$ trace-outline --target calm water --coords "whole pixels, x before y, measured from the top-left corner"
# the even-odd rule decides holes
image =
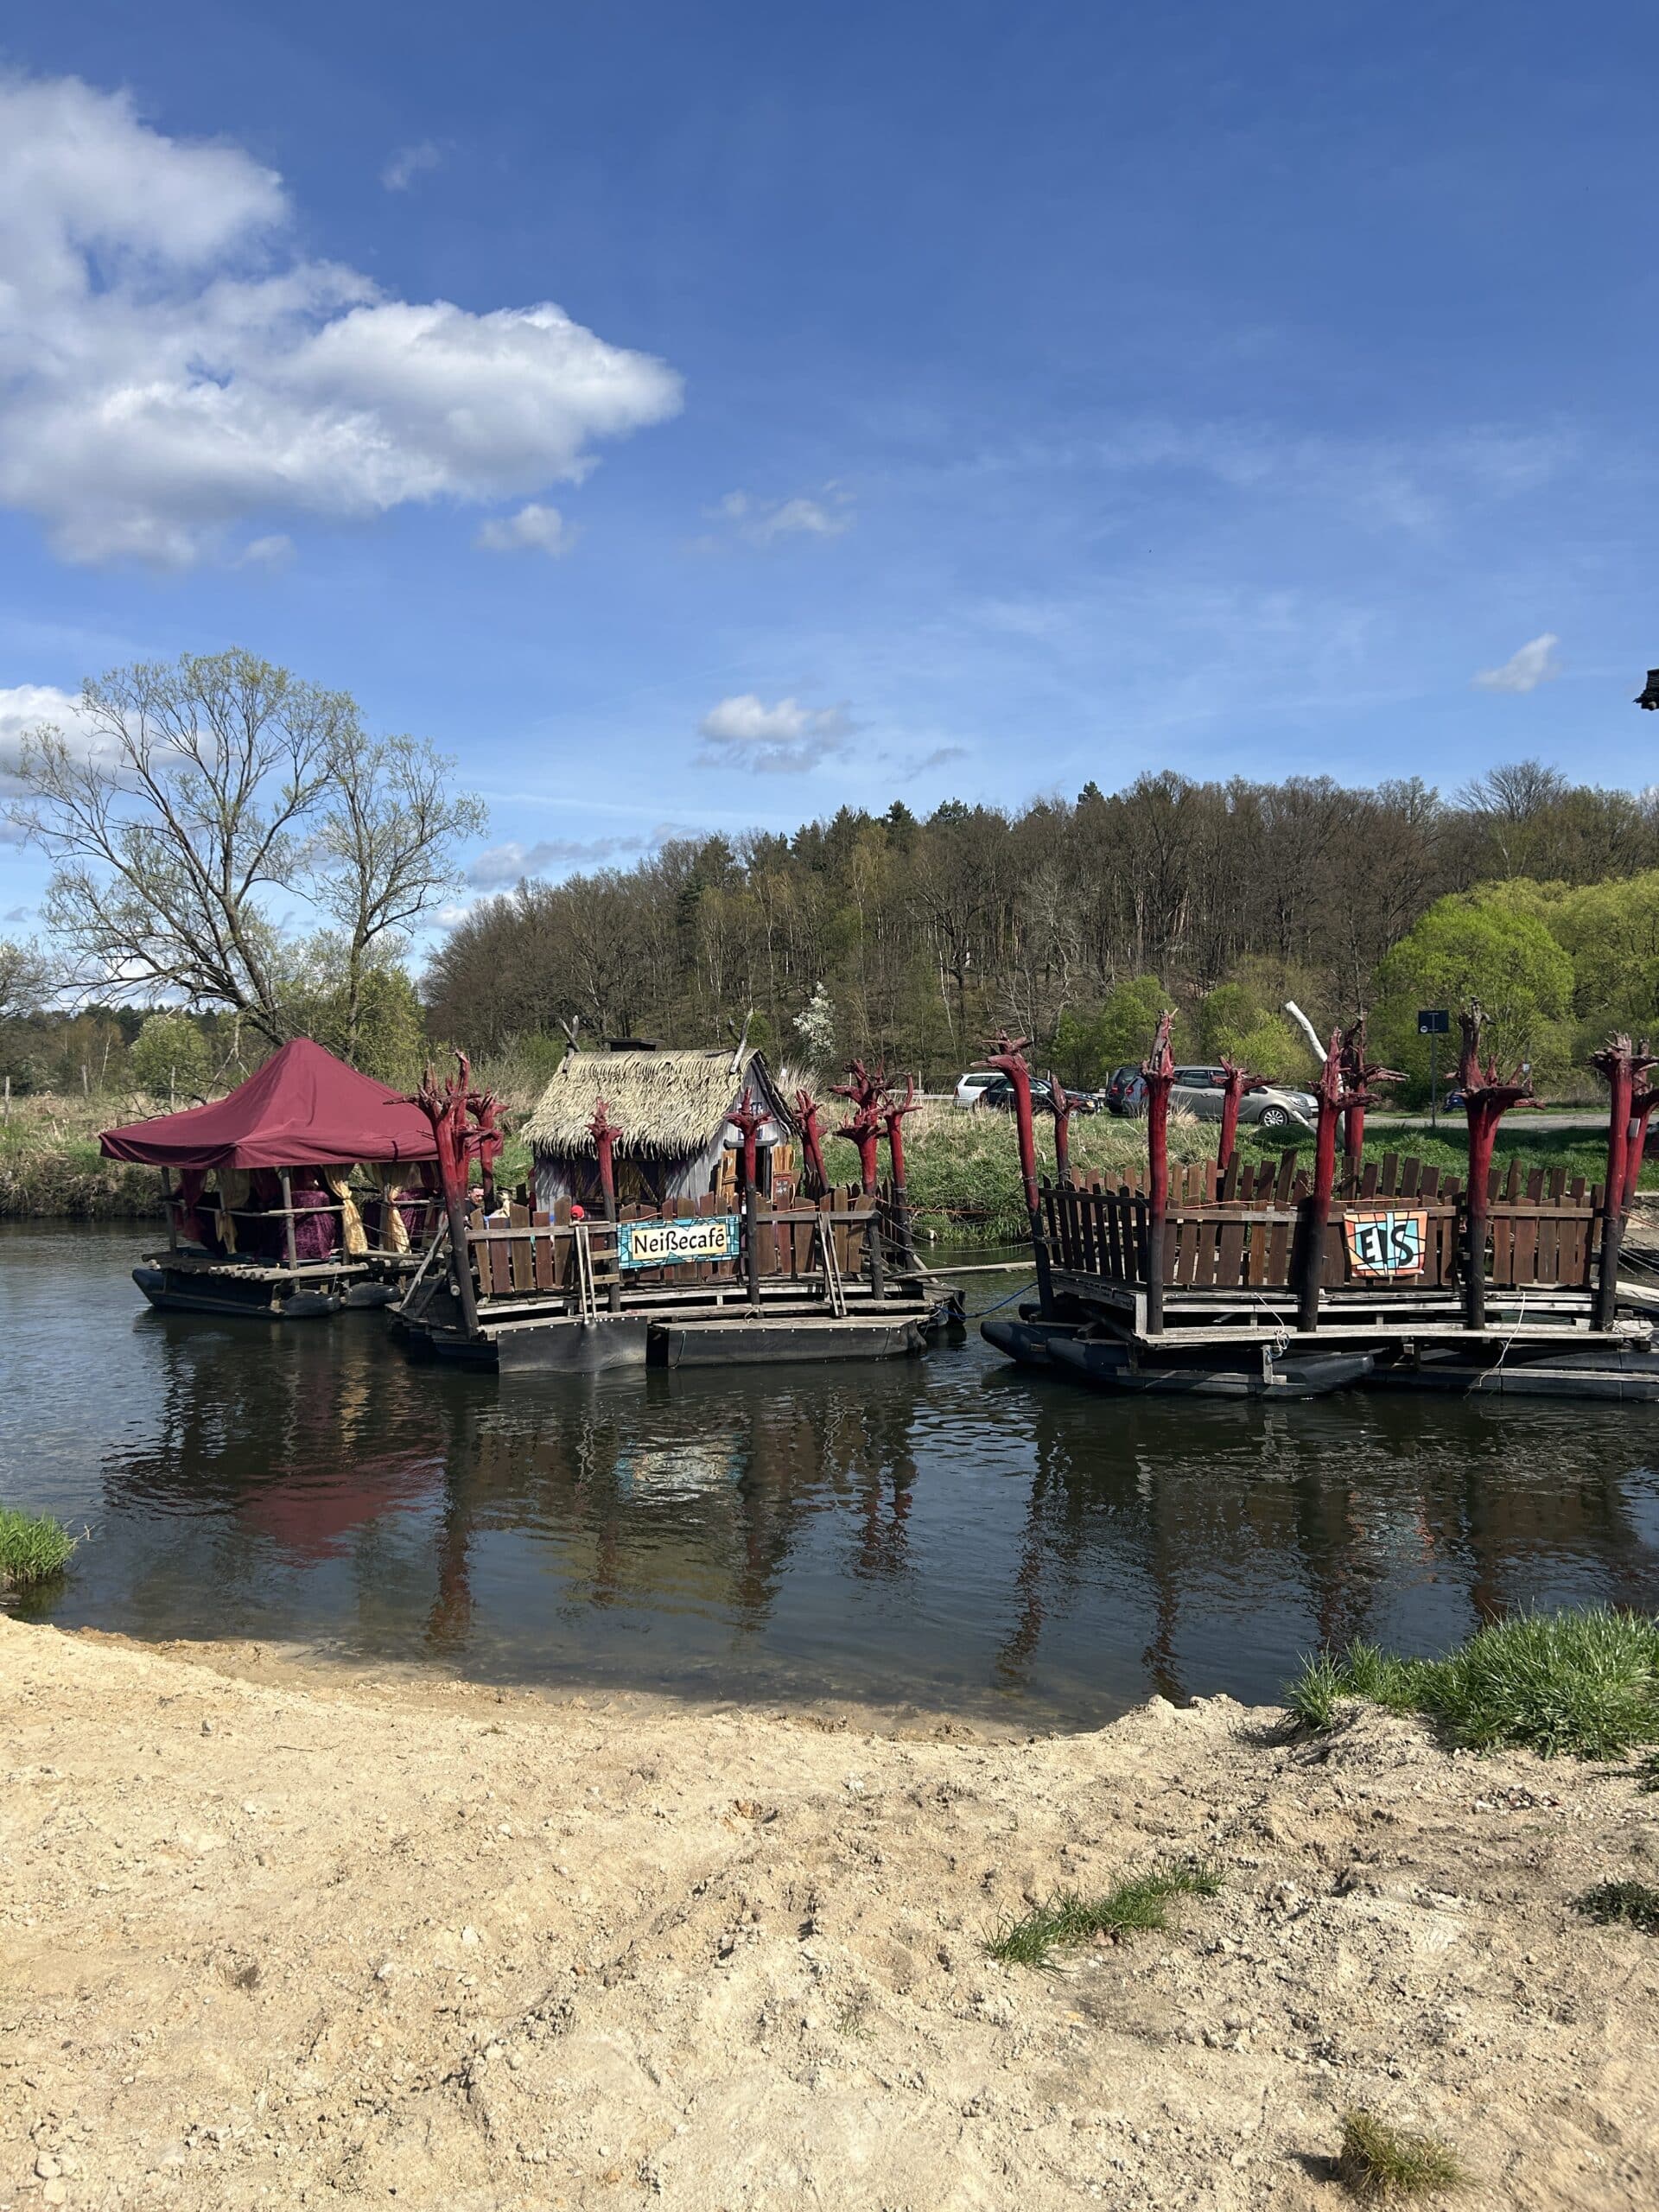
[[[150,1313],[127,1277],[143,1231],[56,1227],[0,1229],[0,1501],[49,1510],[92,1532],[68,1582],[30,1614],[154,1638],[226,1635],[311,1642],[362,1658],[434,1661],[490,1677],[637,1686],[702,1694],[873,1699],[1042,1724],[1099,1721],[1149,1692],[1272,1697],[1304,1649],[1360,1631],[1417,1651],[1440,1649],[1497,1609],[1604,1598],[1659,1610],[1659,1408],[1459,1403],[1357,1395],[1287,1408],[1123,1405],[1009,1370],[972,1333],[920,1361],[858,1368],[500,1381],[409,1366],[372,1313],[282,1328]],[[987,1304],[1019,1279],[980,1278]]]

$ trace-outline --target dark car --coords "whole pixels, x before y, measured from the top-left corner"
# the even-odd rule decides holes
[[[1103,1095],[1104,1104],[1110,1112],[1122,1116],[1128,1110],[1135,1086],[1141,1077],[1139,1064],[1127,1064],[1115,1069],[1106,1084]]]
[[[979,1100],[983,1106],[1003,1110],[1012,1110],[1014,1099],[1014,1086],[1005,1074],[982,1089]],[[1046,1077],[1032,1077],[1030,1084],[1033,1109],[1039,1112],[1053,1113],[1052,1087]],[[1094,1094],[1065,1089],[1064,1094],[1072,1113],[1090,1116],[1098,1111],[1099,1101]]]

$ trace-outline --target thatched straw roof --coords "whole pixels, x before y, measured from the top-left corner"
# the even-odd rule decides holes
[[[795,1123],[759,1052],[746,1047],[735,1060],[732,1050],[593,1052],[569,1053],[537,1103],[524,1132],[534,1151],[567,1157],[594,1157],[595,1147],[588,1127],[601,1097],[622,1132],[614,1147],[618,1157],[681,1156],[699,1152],[723,1131],[724,1117],[747,1087],[754,1101],[792,1135]]]

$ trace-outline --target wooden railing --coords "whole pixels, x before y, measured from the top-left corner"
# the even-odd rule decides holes
[[[516,1200],[487,1219],[474,1206],[467,1220],[480,1302],[567,1291],[575,1285],[575,1230],[570,1200],[560,1198],[550,1211],[535,1210]],[[861,1273],[876,1200],[855,1188],[829,1192],[817,1203],[804,1198],[777,1208],[764,1196],[758,1201],[757,1271],[764,1283],[823,1278],[822,1236],[831,1241],[840,1276],[849,1280]],[[623,1291],[673,1287],[692,1291],[697,1284],[739,1282],[746,1278],[747,1264],[740,1248],[739,1257],[621,1270]],[[741,1225],[742,1206],[730,1207],[709,1193],[698,1200],[667,1201],[659,1207],[620,1207],[619,1222],[685,1221],[735,1212]],[[616,1273],[616,1235],[604,1217],[589,1211],[584,1220],[596,1272],[606,1281]]]
[[[1236,1163],[1223,1179],[1213,1163],[1173,1163],[1164,1244],[1165,1285],[1198,1289],[1287,1289],[1309,1187],[1307,1169],[1289,1152],[1280,1161]],[[1438,1168],[1390,1153],[1338,1183],[1325,1242],[1321,1281],[1325,1288],[1418,1292],[1446,1288],[1460,1279],[1466,1213],[1461,1179]],[[1523,1171],[1517,1161],[1489,1177],[1487,1280],[1495,1287],[1589,1287],[1599,1239],[1600,1189],[1560,1169]],[[1070,1187],[1046,1185],[1040,1211],[1056,1270],[1133,1288],[1147,1284],[1149,1205],[1141,1170],[1114,1181],[1074,1173]],[[1344,1220],[1369,1211],[1421,1217],[1421,1265],[1410,1274],[1390,1277],[1360,1272],[1353,1266]]]

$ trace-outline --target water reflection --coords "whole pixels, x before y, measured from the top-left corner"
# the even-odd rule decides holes
[[[1098,1719],[1154,1689],[1271,1696],[1303,1649],[1358,1634],[1430,1650],[1515,1605],[1603,1598],[1659,1608],[1659,1415],[1642,1408],[1472,1404],[1359,1395],[1291,1408],[1117,1403],[1002,1367],[976,1338],[903,1366],[512,1381],[407,1367],[372,1314],[284,1330],[135,1312],[119,1232],[12,1230],[0,1236],[0,1326],[28,1384],[0,1405],[4,1495],[94,1525],[73,1579],[35,1610],[149,1636],[249,1635],[325,1641],[359,1655],[437,1659],[488,1675],[623,1682],[767,1697],[828,1694],[1003,1710],[1032,1720]]]

